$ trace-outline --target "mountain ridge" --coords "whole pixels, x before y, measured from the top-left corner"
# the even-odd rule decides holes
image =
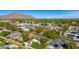
[[[9,14],[0,16],[0,18],[5,19],[31,19],[36,18],[31,15],[26,14],[28,15],[26,15],[18,13],[11,13]]]

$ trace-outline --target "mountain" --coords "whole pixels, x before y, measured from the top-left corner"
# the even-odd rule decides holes
[[[33,19],[34,17],[30,15],[25,15],[18,13],[11,13],[11,14],[0,16],[0,19]]]

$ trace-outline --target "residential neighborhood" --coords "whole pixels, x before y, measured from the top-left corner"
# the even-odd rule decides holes
[[[38,19],[34,17],[29,15],[25,15],[17,13],[11,13],[11,14],[0,16],[0,49],[78,49],[79,47],[79,19],[74,19],[76,20],[72,19],[73,20],[69,19],[45,19],[47,18],[43,19]]]

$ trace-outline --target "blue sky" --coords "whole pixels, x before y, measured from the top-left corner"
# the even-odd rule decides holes
[[[33,16],[37,18],[79,18],[79,10],[0,10],[0,15],[4,15],[9,14],[14,12],[24,14],[28,14]]]

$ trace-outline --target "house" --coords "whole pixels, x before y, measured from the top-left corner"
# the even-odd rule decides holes
[[[63,49],[63,46],[61,46],[65,44],[66,43],[62,41],[65,40],[66,40],[66,39],[62,37],[57,37],[59,38],[55,38],[53,42],[52,40],[47,44],[47,48],[52,49],[52,48],[57,49]]]
[[[11,34],[6,37],[10,39],[19,38],[17,39],[22,40],[21,33],[14,31],[16,32],[11,32]]]
[[[64,36],[73,36],[77,33],[79,32],[77,31],[73,30],[75,31],[68,31],[64,32]]]
[[[72,22],[72,24],[66,32],[64,32],[64,36],[69,36],[73,37],[73,40],[78,41],[79,41],[79,31],[78,33],[79,28],[78,24],[76,22]]]
[[[9,48],[12,49],[17,49],[20,48],[16,45],[9,45]]]
[[[73,38],[73,40],[78,41],[79,41],[79,34],[75,34]]]
[[[29,43],[32,44],[32,42],[36,42],[40,43],[41,42],[36,39],[34,39]]]
[[[0,49],[16,49],[20,48],[16,45],[12,45],[11,44],[7,45],[0,47]]]
[[[55,49],[55,47],[51,45],[47,46],[46,45],[46,49]]]
[[[73,40],[78,41],[79,41],[79,32],[74,30],[75,31],[66,31],[64,34],[64,36],[69,36],[73,37]]]
[[[18,28],[23,30],[24,31],[29,31],[29,28],[22,27],[18,27]]]
[[[62,29],[62,27],[56,26],[51,26],[51,29],[54,30],[58,31],[58,30]]]
[[[32,24],[33,28],[35,26],[41,26],[41,23],[37,23],[39,24]]]
[[[23,49],[31,49],[32,48],[30,44],[30,42],[25,42],[21,45],[23,45]]]
[[[17,28],[22,29],[24,31],[29,31],[30,25],[29,23],[19,23],[18,25],[17,23]]]
[[[77,23],[76,22],[72,22],[71,26],[69,27],[69,31],[74,31],[74,30],[78,31],[79,29],[79,27]]]

